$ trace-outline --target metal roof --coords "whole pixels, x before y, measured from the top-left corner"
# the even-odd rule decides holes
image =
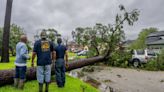
[[[145,41],[146,44],[150,44],[149,43],[157,41],[162,39],[160,36],[158,37],[147,37]]]
[[[159,40],[147,43],[147,45],[164,45],[164,39],[160,39],[162,40]]]
[[[164,31],[157,31],[159,32],[154,32],[147,36],[150,37],[155,37],[160,36],[164,36]]]

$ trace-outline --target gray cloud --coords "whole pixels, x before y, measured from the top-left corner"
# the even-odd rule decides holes
[[[132,27],[125,26],[125,31],[127,39],[135,39],[142,28],[152,27],[156,27],[160,29],[160,30],[164,29],[163,24],[164,26],[164,6],[162,5],[164,2],[163,0],[152,0],[154,1],[146,0],[102,0],[51,0],[13,0],[12,22],[21,26],[22,26],[32,40],[33,39],[33,35],[37,32],[38,29],[47,28],[51,27],[56,29],[64,36],[71,36],[71,31],[77,27],[80,26],[92,26],[96,23],[98,22],[106,24],[108,23],[112,23],[114,21],[114,17],[118,11],[118,5],[121,4],[125,5],[125,7],[129,10],[136,9],[134,8],[139,9],[141,14],[140,13],[139,21]],[[0,24],[1,28],[3,26],[5,11],[6,0],[0,0]]]

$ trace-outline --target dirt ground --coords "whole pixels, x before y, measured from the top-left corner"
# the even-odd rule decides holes
[[[102,70],[98,70],[94,72],[90,73],[87,73],[88,76],[90,76],[98,81],[102,82],[107,85],[111,87],[116,91],[114,92],[164,92],[164,72],[151,71],[147,71],[132,69],[116,68],[106,67],[102,67],[101,66]],[[107,91],[101,91],[104,92],[109,92]]]

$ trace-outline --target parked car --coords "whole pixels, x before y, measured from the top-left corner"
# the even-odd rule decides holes
[[[75,53],[78,53],[82,51],[82,50],[77,49],[77,50],[72,51]]]
[[[79,56],[83,56],[87,55],[88,50],[87,52],[87,50],[83,50],[80,52],[76,54]]]
[[[142,64],[143,64],[147,63],[150,59],[154,59],[158,57],[157,56],[155,52],[151,50],[146,49],[144,50],[132,50],[132,57],[129,61],[129,63],[133,65],[134,67],[138,67]]]

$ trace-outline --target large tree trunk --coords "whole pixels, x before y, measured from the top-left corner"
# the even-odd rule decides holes
[[[6,9],[5,19],[4,26],[3,38],[2,47],[2,55],[1,62],[9,62],[9,40],[10,28],[11,14],[12,8],[12,4],[13,0],[7,0]]]
[[[68,71],[79,68],[89,65],[93,65],[94,63],[103,61],[104,59],[104,57],[102,56],[96,56],[98,57],[94,57],[86,59],[82,59],[74,61],[70,63],[69,62],[69,67],[65,70]],[[13,68],[12,70],[1,70],[0,73],[0,86],[3,86],[7,84],[12,84],[13,82],[13,77],[15,72]],[[29,68],[28,67],[27,72],[26,79],[29,80],[35,80],[36,78],[36,68],[31,68],[33,67]],[[54,69],[52,66],[52,76],[54,73]]]

